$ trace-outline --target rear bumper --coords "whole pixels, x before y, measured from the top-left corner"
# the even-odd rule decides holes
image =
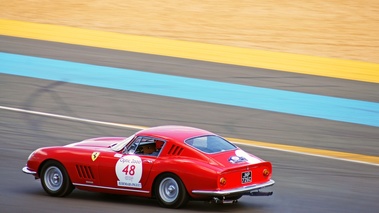
[[[274,185],[275,181],[274,180],[270,180],[266,182],[261,184],[255,184],[246,186],[239,188],[224,190],[213,190],[215,191],[209,190],[193,190],[192,193],[194,194],[212,196],[219,196],[238,195],[249,195],[254,196],[254,191],[255,191]]]
[[[23,172],[27,174],[34,175],[34,176],[38,173],[35,171],[33,171],[26,167],[24,167],[22,168],[22,172]]]

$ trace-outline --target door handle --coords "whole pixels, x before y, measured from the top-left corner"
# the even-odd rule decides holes
[[[143,162],[148,163],[153,163],[153,161],[151,160],[143,160]]]

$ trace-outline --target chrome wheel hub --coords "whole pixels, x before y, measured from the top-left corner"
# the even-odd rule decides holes
[[[174,178],[168,177],[162,180],[159,186],[159,194],[163,201],[169,203],[175,201],[175,200],[178,196],[179,192],[179,188],[177,183]]]
[[[62,173],[59,168],[58,168],[55,166],[50,166],[46,171],[44,175],[45,184],[48,189],[52,191],[56,191],[60,189],[62,185],[63,181],[63,177]]]

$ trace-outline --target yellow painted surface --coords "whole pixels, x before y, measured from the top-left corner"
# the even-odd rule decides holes
[[[179,0],[166,0],[152,1],[130,0],[61,0],[57,1],[25,0],[1,0],[0,5],[0,19],[4,19],[67,26],[133,35],[141,35],[179,40],[272,51],[363,61],[375,63],[379,63],[379,0],[263,0]]]
[[[350,161],[360,162],[369,164],[379,166],[379,156],[373,156],[351,153],[335,151],[310,148],[297,146],[278,144],[248,140],[233,138],[226,138],[229,140],[238,143],[259,147],[272,149],[298,153],[317,156],[332,158],[343,160]]]
[[[72,27],[51,25],[10,20],[0,19],[0,35],[10,36],[34,39],[81,45],[143,53],[199,60],[213,62],[244,66],[263,68],[305,74],[360,81],[375,83],[379,83],[379,64],[366,62],[340,59],[335,59],[313,56],[308,56],[295,54],[274,52],[261,50],[256,50],[244,48],[175,40],[145,36],[129,35],[117,33],[76,28]]]

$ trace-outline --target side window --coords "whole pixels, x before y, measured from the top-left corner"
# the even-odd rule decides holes
[[[145,155],[158,156],[165,142],[164,141],[164,140],[152,138],[150,137],[139,137],[128,147],[127,152],[129,154]]]
[[[158,139],[154,140],[155,144],[155,150],[152,154],[151,152],[151,155],[158,156],[160,153],[165,143],[165,141],[161,140],[156,140]]]
[[[203,152],[208,153],[214,153],[226,151],[236,149],[236,146],[231,143],[228,141],[218,136],[214,135],[206,135],[204,136],[203,136],[192,138],[186,140],[185,143]]]
[[[137,152],[136,151],[138,148],[139,144],[141,140],[141,137],[137,137],[131,144],[128,148],[127,146],[125,152],[129,154],[133,154]]]

